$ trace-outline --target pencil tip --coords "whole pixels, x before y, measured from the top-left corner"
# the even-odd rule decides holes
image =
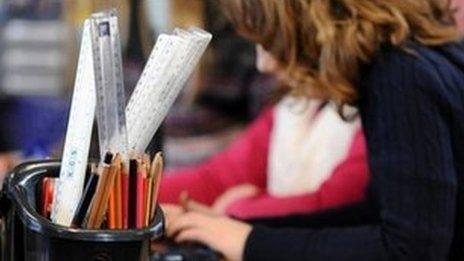
[[[112,160],[113,156],[113,155],[112,153],[108,151],[105,155],[104,160],[103,162],[107,164],[110,164]]]

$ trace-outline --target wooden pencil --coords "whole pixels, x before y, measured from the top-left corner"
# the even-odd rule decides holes
[[[148,226],[150,222],[150,218],[152,206],[151,206],[152,201],[153,187],[153,172],[152,174],[150,170],[148,173],[148,175],[146,181],[147,186],[146,199],[147,199],[146,202],[145,211],[146,209],[145,216],[145,226]],[[151,166],[153,164],[150,164],[150,168]]]
[[[115,229],[117,228],[116,221],[116,201],[115,188],[114,185],[112,189],[111,187],[108,203],[107,210],[107,216],[108,228],[111,229]]]
[[[142,160],[142,165],[144,168],[144,172],[145,174],[143,179],[144,187],[143,204],[143,208],[142,223],[143,226],[147,226],[147,216],[149,216],[149,202],[150,204],[149,196],[149,192],[151,185],[149,181],[150,175],[151,162],[149,154],[148,155],[147,153],[143,155]]]
[[[111,229],[116,229],[121,228],[121,222],[117,219],[121,218],[121,181],[120,177],[121,171],[122,166],[120,165],[117,169],[115,173],[113,178],[114,180],[113,185],[110,190],[110,192],[108,204],[108,228]],[[119,162],[115,162],[116,165]]]
[[[151,162],[149,154],[144,154],[142,158],[142,164],[145,164],[146,169],[146,173],[149,173],[150,172]]]
[[[106,184],[104,184],[104,188],[99,208],[97,214],[96,218],[95,227],[93,228],[100,228],[104,220],[108,205],[109,196],[112,189],[114,185],[115,177],[117,172],[120,171],[121,165],[121,158],[120,154],[116,154],[115,158],[114,158],[112,163],[108,172],[108,177],[106,180]]]
[[[87,222],[85,226],[87,228],[91,228],[95,227],[96,216],[98,211],[98,208],[100,203],[101,195],[103,192],[103,185],[106,181],[104,180],[107,179],[108,173],[113,156],[111,153],[107,153],[103,162],[99,164],[97,172],[98,176],[99,175],[97,187],[92,199],[91,202],[90,208],[88,212],[88,217]]]
[[[123,166],[121,164],[121,167],[118,172],[115,178],[115,187],[114,191],[116,203],[115,205],[116,211],[115,209],[116,215],[116,228],[118,229],[122,229],[123,227],[123,223],[122,200],[123,202],[122,193],[122,178],[121,180]]]
[[[163,166],[163,160],[162,153],[158,152],[155,156],[150,170],[150,174],[153,178],[152,183],[153,188],[152,189],[151,205],[150,210],[150,221],[151,223],[156,213],[157,199],[158,199],[159,187],[162,176]]]
[[[141,229],[144,225],[145,216],[144,209],[146,204],[145,203],[145,181],[147,173],[146,172],[146,168],[145,164],[142,163],[142,161],[138,161],[137,168],[137,190],[136,209],[137,207],[136,214],[136,227]]]

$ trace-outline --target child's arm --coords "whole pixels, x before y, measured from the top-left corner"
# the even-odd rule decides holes
[[[215,156],[207,162],[194,167],[174,172],[164,176],[161,184],[160,199],[161,203],[178,203],[178,197],[183,191],[187,191],[190,197],[195,200],[205,204],[211,205],[217,197],[226,191],[227,189],[240,184],[249,183],[261,188],[265,188],[266,180],[267,158],[269,146],[269,139],[272,126],[272,109],[267,109],[262,113],[230,147],[223,152]]]
[[[294,214],[309,213],[342,206],[359,202],[364,198],[365,190],[368,180],[368,170],[364,137],[359,130],[354,139],[348,157],[335,169],[330,179],[325,182],[316,193],[287,197],[274,197],[265,193],[257,197],[250,198],[239,200],[229,205],[226,209],[226,213],[230,216],[245,219],[282,216]]]

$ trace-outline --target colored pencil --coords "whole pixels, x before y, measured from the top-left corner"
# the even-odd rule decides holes
[[[146,166],[140,161],[138,161],[137,166],[137,191],[136,208],[137,206],[136,215],[136,227],[141,229],[144,225],[144,221],[145,217],[144,213],[145,203],[145,188],[146,170]]]
[[[152,183],[153,188],[151,201],[150,216],[150,223],[153,220],[156,212],[157,201],[158,197],[160,183],[162,176],[163,164],[163,160],[162,153],[158,152],[155,156],[150,170],[150,174],[153,178]]]
[[[108,152],[105,156],[103,162],[99,164],[97,172],[98,172],[99,177],[97,187],[93,197],[90,204],[90,208],[88,214],[88,218],[86,226],[88,228],[93,228],[95,227],[96,217],[101,198],[101,194],[103,193],[103,185],[106,181],[108,174],[108,173],[113,156],[112,154]]]
[[[106,184],[103,184],[103,192],[101,196],[100,206],[99,206],[96,218],[95,227],[93,228],[100,228],[104,220],[106,212],[107,212],[109,197],[112,189],[113,188],[116,175],[120,170],[121,166],[121,158],[120,154],[116,154],[111,165],[107,175],[109,176],[106,180]]]
[[[150,222],[151,207],[151,203],[153,190],[153,177],[150,171],[146,179],[146,193],[145,200],[146,198],[145,213],[145,226],[148,226]]]
[[[121,183],[122,170],[123,166],[122,165],[117,174],[115,180],[115,186],[114,191],[116,203],[115,208],[116,206],[116,228],[118,229],[122,229],[123,227],[123,223],[122,214],[123,216],[122,209],[122,181]]]
[[[121,171],[121,167],[120,165],[114,175],[114,180],[113,185],[110,189],[110,193],[108,203],[108,228],[111,229],[118,229],[120,224],[120,222],[118,222],[118,217],[120,217],[120,212],[119,214],[117,213],[121,211],[121,209],[117,207],[120,206],[121,200],[120,195],[121,197],[120,190],[121,181],[120,176]]]

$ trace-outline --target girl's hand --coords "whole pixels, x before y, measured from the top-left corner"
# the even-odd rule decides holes
[[[164,214],[165,222],[165,226],[168,227],[169,227],[172,222],[179,217],[184,213],[184,209],[181,206],[172,204],[161,204],[161,208]]]
[[[212,206],[209,206],[191,199],[186,191],[182,192],[179,197],[179,204],[184,211],[191,211],[198,212],[209,215],[214,216],[219,216],[226,215],[226,210],[229,205],[239,200],[253,197],[257,196],[260,192],[259,188],[251,184],[243,184],[231,188],[226,191],[216,199]],[[171,205],[166,207],[172,208],[170,210],[175,206],[178,208],[180,207],[176,205]],[[178,209],[174,212],[180,212],[180,210]]]
[[[212,207],[213,211],[218,214],[225,215],[228,207],[233,203],[237,201],[242,199],[251,198],[257,196],[260,192],[259,188],[251,184],[244,184],[233,187],[229,189],[216,199]]]
[[[193,241],[202,243],[223,254],[226,260],[238,261],[242,260],[245,246],[246,240],[252,229],[250,225],[221,216],[211,216],[196,212],[188,212],[179,216],[167,225],[167,233],[168,237],[173,238],[177,242],[189,242]]]

